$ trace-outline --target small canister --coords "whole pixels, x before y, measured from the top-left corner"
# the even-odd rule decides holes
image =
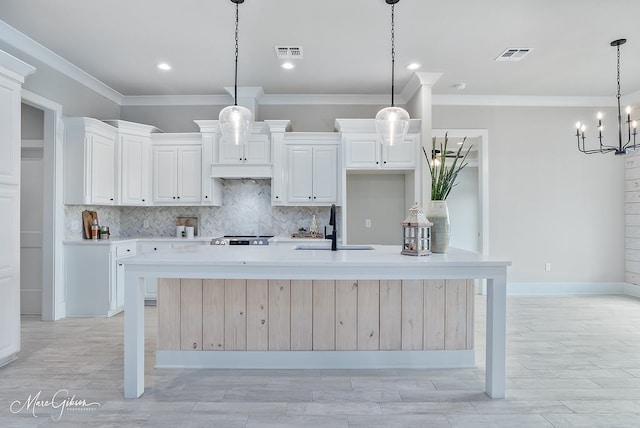
[[[99,232],[99,239],[109,239],[110,233],[109,231],[109,227],[105,226],[102,226]]]

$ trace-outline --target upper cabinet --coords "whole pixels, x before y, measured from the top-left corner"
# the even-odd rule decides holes
[[[385,169],[408,170],[417,168],[420,154],[420,145],[419,132],[420,120],[411,120],[408,134],[403,141],[391,146],[382,145],[377,139],[373,120],[363,119],[338,119],[335,127],[341,131],[344,144],[345,169],[364,169],[368,170]]]
[[[64,203],[81,205],[85,204],[106,205],[114,205],[116,201],[115,160],[116,156],[115,151],[116,129],[101,121],[90,118],[64,118],[65,130],[64,157]]]
[[[339,151],[340,135],[336,133],[287,133],[284,137],[283,164],[283,174],[274,175],[272,182],[272,204],[277,205],[328,205],[340,203],[339,193],[340,161]]]
[[[116,145],[116,186],[118,190],[116,200],[117,204],[131,206],[151,204],[151,134],[161,131],[152,126],[117,120],[104,122],[117,128]]]
[[[201,205],[202,165],[202,141],[199,133],[186,133],[184,134],[157,134],[152,137],[152,198],[155,205]]]
[[[219,159],[220,163],[235,164],[271,164],[271,148],[270,139],[268,134],[251,134],[247,142],[243,144],[237,145],[231,141],[224,137],[221,138],[219,146]]]
[[[381,168],[392,169],[410,169],[416,167],[418,151],[417,135],[408,135],[403,141],[391,146],[380,144],[375,134],[360,134],[356,135],[344,135],[345,165],[346,169],[377,169]]]

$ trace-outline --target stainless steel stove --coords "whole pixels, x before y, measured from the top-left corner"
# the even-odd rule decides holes
[[[268,240],[273,237],[273,235],[251,236],[244,236],[240,235],[236,236],[232,236],[225,235],[225,236],[211,239],[211,245],[268,245]]]

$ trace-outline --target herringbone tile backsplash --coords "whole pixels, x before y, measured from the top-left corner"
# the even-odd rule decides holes
[[[287,236],[297,231],[299,227],[309,228],[312,216],[316,215],[320,231],[328,224],[330,207],[275,207],[271,205],[271,180],[226,180],[223,189],[223,205],[219,207],[118,207],[96,206],[65,206],[66,239],[82,239],[82,231],[72,231],[71,224],[73,220],[81,220],[81,212],[86,209],[97,211],[101,225],[110,226],[111,237],[175,237],[176,217],[197,217],[199,221],[199,235],[210,237],[225,235],[264,235]],[[144,220],[148,220],[150,227],[144,228]]]

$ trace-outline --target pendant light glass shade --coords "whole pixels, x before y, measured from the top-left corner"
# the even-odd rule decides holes
[[[253,115],[251,111],[247,108],[237,105],[238,61],[239,19],[239,5],[245,0],[230,0],[236,5],[235,26],[235,69],[234,92],[234,105],[223,108],[219,115],[219,123],[222,134],[222,138],[232,142],[238,146],[247,142],[252,129]]]
[[[384,108],[377,113],[375,120],[376,132],[381,143],[390,146],[403,141],[408,132],[410,116],[407,111],[402,108],[393,106]]]
[[[253,120],[253,116],[250,110],[241,106],[234,105],[225,107],[220,113],[219,118],[219,122],[221,129],[223,138],[227,139],[237,145],[244,144],[248,139],[251,132]]]
[[[407,111],[394,105],[395,56],[395,5],[400,0],[385,0],[387,4],[391,5],[391,66],[392,70],[391,77],[391,106],[384,108],[377,113],[375,120],[376,131],[379,141],[383,144],[390,146],[403,141],[408,131],[410,117]]]

